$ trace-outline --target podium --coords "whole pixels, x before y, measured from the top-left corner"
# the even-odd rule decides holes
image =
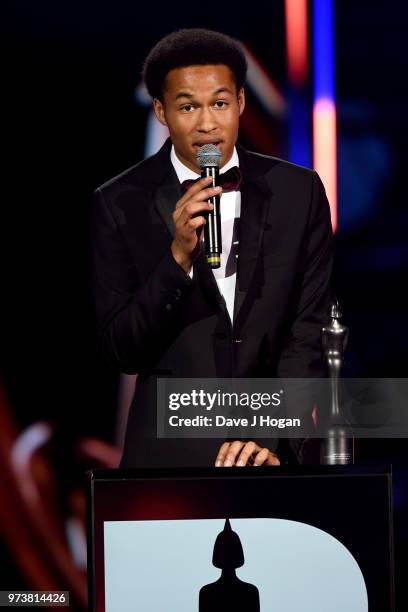
[[[96,470],[88,473],[88,549],[89,611],[94,612],[205,612],[209,593],[228,593],[222,601],[242,601],[242,606],[234,604],[233,611],[292,612],[304,611],[323,612],[394,612],[394,602],[391,467],[329,466],[304,467],[120,470]],[[247,590],[259,605],[245,603]],[[219,609],[228,610],[224,602]]]

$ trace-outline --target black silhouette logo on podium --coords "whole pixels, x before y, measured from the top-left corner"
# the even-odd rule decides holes
[[[216,581],[201,587],[199,595],[199,612],[226,612],[226,610],[234,610],[234,612],[259,612],[260,608],[259,599],[259,592],[256,586],[238,579],[235,569],[244,565],[244,555],[242,545],[238,534],[231,529],[230,520],[226,519],[223,531],[218,534],[215,542],[212,562],[214,566],[222,570],[220,578]]]

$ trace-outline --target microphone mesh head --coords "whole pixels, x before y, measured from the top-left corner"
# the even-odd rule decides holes
[[[220,162],[222,154],[219,149],[215,145],[211,144],[206,144],[199,148],[196,155],[198,163],[200,168],[209,167],[219,167]]]

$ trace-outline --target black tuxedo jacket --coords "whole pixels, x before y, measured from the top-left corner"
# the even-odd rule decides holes
[[[196,259],[192,280],[175,261],[170,250],[173,234],[172,213],[181,194],[179,182],[170,160],[170,139],[158,153],[96,189],[91,222],[93,275],[96,312],[103,352],[121,372],[138,374],[136,390],[130,410],[122,467],[163,466],[213,466],[220,440],[163,440],[156,437],[156,380],[157,376],[194,377],[313,377],[325,375],[320,342],[321,327],[327,323],[332,255],[332,235],[329,207],[323,186],[316,172],[279,159],[246,151],[237,145],[242,174],[240,236],[233,326],[230,321],[225,304],[203,253]],[[302,461],[302,443],[295,440],[292,445],[298,460]],[[269,440],[262,443],[275,451],[275,441]]]

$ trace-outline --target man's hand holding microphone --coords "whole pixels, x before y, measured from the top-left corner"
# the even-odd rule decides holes
[[[205,213],[213,210],[213,205],[208,202],[208,199],[222,193],[222,186],[212,187],[213,178],[211,176],[200,179],[194,183],[178,201],[173,214],[174,232],[174,238],[171,248],[173,256],[176,261],[188,275],[194,262],[200,251],[200,243],[202,236],[204,226],[206,223]]]

